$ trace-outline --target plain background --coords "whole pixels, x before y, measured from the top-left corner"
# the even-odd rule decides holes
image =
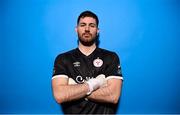
[[[180,12],[180,4],[179,0],[93,0],[1,0],[0,3],[0,56],[0,113],[45,113],[49,114],[56,113],[62,113],[60,106],[55,101],[52,95],[51,82],[54,60],[58,54],[72,49],[77,47],[77,37],[74,30],[77,18],[80,13],[85,10],[90,10],[94,12],[98,15],[100,22],[100,47],[103,48],[114,51],[119,55],[121,62],[122,70],[124,78],[122,93],[119,106],[117,113],[126,114],[134,113],[135,114],[144,113],[148,114],[155,113],[180,113],[180,74],[179,70],[180,64],[179,44],[180,40],[179,16]]]

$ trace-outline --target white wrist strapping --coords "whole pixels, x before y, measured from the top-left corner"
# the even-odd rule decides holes
[[[104,84],[105,80],[105,75],[103,74],[98,75],[96,78],[89,79],[86,83],[88,84],[89,88],[89,92],[86,94],[88,95],[92,93],[92,91],[96,90],[101,86]]]
[[[87,83],[89,88],[89,92],[87,92],[87,95],[90,95],[92,93],[93,89],[93,87],[89,81],[87,82],[85,83]]]

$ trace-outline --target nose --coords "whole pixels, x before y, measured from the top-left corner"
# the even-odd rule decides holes
[[[89,26],[86,26],[85,29],[85,31],[89,31]]]

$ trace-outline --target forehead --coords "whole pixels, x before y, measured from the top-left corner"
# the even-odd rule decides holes
[[[92,23],[96,24],[96,20],[94,18],[90,17],[82,17],[81,19],[80,17],[79,23]]]

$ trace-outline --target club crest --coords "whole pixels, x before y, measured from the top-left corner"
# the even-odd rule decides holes
[[[93,65],[96,67],[100,67],[104,64],[103,63],[102,59],[99,59],[99,57],[93,61]]]

